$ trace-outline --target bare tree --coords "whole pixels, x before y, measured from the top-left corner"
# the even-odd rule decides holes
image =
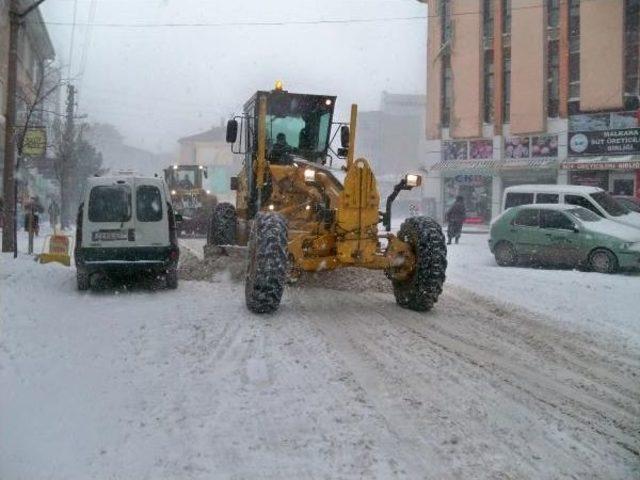
[[[36,124],[42,122],[45,113],[56,113],[47,108],[47,103],[63,83],[60,78],[59,72],[51,63],[47,63],[39,69],[36,81],[33,90],[29,92],[25,92],[19,89],[16,93],[16,99],[23,108],[14,132],[17,155],[14,180],[14,190],[12,218],[13,224],[13,243],[14,259],[17,255],[17,232],[18,228],[17,209],[17,202],[20,183],[22,178],[26,178],[21,171],[24,166],[24,149],[28,131]],[[26,190],[28,185],[22,186]]]

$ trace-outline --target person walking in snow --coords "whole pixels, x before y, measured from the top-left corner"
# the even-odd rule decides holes
[[[448,234],[448,244],[451,244],[453,239],[455,238],[455,243],[458,245],[461,234],[463,224],[466,218],[466,210],[463,197],[459,195],[450,209],[446,212],[446,218],[448,225],[447,236]]]

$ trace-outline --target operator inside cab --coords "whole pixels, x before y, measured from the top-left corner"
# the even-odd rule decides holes
[[[276,137],[276,143],[272,147],[269,156],[269,160],[274,164],[279,164],[283,165],[292,163],[291,153],[293,149],[287,142],[286,136],[283,132],[279,132]]]

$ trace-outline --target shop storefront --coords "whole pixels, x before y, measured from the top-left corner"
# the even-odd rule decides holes
[[[467,213],[467,223],[474,224],[488,224],[491,220],[491,207],[493,191],[493,179],[497,163],[493,159],[493,139],[476,139],[474,140],[451,140],[442,142],[442,161],[433,167],[440,171],[442,196],[440,200],[443,213],[447,212],[458,196],[464,197]]]
[[[492,179],[492,175],[488,174],[468,174],[460,173],[452,176],[445,177],[443,181],[443,194],[444,192],[443,204],[446,212],[452,206],[457,196],[462,196],[465,201],[465,205],[467,212],[467,223],[476,224],[488,224],[491,219]]]
[[[640,199],[640,156],[615,157],[570,158],[560,166],[569,171],[568,179],[570,184],[577,185],[594,186],[599,187],[615,195],[633,196]]]
[[[640,198],[640,126],[637,112],[617,112],[575,115],[569,118],[568,150],[569,158],[560,166],[567,171],[569,184],[579,185],[596,186],[616,195],[633,196]]]

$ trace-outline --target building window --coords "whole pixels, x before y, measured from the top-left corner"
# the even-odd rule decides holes
[[[450,0],[440,0],[439,7],[439,11],[441,18],[442,35],[441,39],[443,48],[441,57],[442,65],[442,85],[441,108],[441,127],[445,128],[449,127],[452,98],[452,75],[449,49],[444,47],[450,42],[452,34],[451,9],[451,4]]]
[[[450,121],[450,115],[452,99],[452,74],[449,55],[442,56],[442,90],[441,121],[441,127],[445,128],[449,127]]]
[[[559,114],[559,49],[558,40],[548,41],[548,80],[547,78],[548,86],[548,111],[547,113],[549,117],[557,117]]]
[[[639,82],[639,66],[640,30],[640,0],[626,0],[625,9],[625,95],[637,97],[640,93]]]
[[[492,123],[493,119],[494,81],[494,73],[493,50],[484,50],[484,73],[483,71],[484,80],[483,84],[484,94],[483,99],[484,103],[483,108],[484,122],[488,123]]]
[[[510,34],[511,30],[511,0],[502,0],[502,10],[503,14],[502,19],[502,34]]]
[[[580,94],[580,0],[570,0],[569,7],[569,101],[572,102],[579,100]]]
[[[547,0],[547,28],[557,28],[559,25],[559,0]]]
[[[483,38],[487,41],[493,38],[494,15],[493,6],[493,0],[483,0]]]
[[[503,112],[502,112],[504,121],[508,122],[510,118],[510,106],[511,86],[510,82],[511,72],[511,63],[510,48],[504,48],[503,65]]]
[[[443,45],[450,41],[452,34],[451,7],[451,0],[440,0],[439,10],[442,21],[442,36],[441,40]]]

